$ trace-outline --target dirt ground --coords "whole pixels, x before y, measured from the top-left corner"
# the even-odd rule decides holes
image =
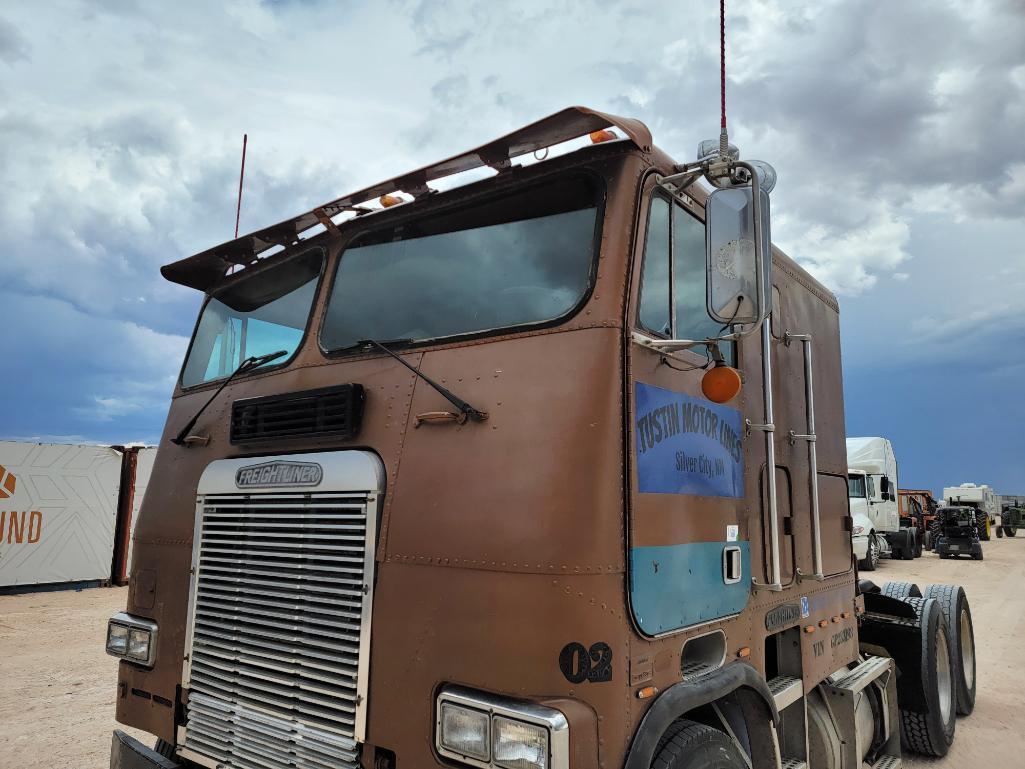
[[[102,769],[108,765],[111,730],[115,728],[114,711],[117,661],[103,653],[106,620],[125,606],[126,588],[81,590],[0,597],[0,769]],[[1025,537],[985,542],[985,561],[941,560],[930,552],[913,562],[883,560],[878,571],[867,576],[880,583],[893,579],[914,581],[923,586],[934,583],[959,583],[965,586],[972,608],[977,638],[978,696],[974,714],[958,720],[955,743],[949,755],[941,761],[906,759],[906,765],[959,768],[1014,769],[1025,765],[1012,722],[1025,690],[1025,666],[1015,663],[1025,626]],[[127,730],[150,744],[153,738],[143,733]]]

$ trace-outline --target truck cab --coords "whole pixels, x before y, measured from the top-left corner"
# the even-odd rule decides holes
[[[873,533],[882,553],[909,560],[920,554],[920,543],[915,526],[902,524],[898,499],[897,463],[890,440],[878,437],[847,437],[846,442],[849,481],[852,490],[851,501],[851,516],[862,516],[861,527]]]
[[[691,768],[710,745],[737,767],[900,766],[900,718],[922,722],[921,751],[943,754],[953,734],[953,678],[935,673],[962,664],[954,652],[921,656],[948,634],[932,599],[917,607],[858,585],[851,544],[837,302],[832,294],[785,254],[768,245],[768,199],[759,168],[727,153],[680,165],[656,147],[641,122],[575,106],[454,157],[378,184],[165,267],[164,277],[205,294],[137,523],[127,609],[110,620],[107,649],[120,659],[116,719],[160,738],[155,751],[117,732],[111,764],[251,769],[304,767],[536,769]],[[899,685],[892,659],[861,648],[861,636],[908,661]]]

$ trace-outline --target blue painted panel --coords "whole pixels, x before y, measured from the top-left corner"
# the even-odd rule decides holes
[[[744,494],[744,475],[741,413],[734,409],[680,393],[637,382],[635,386],[636,421],[634,427],[639,491],[643,493],[660,493],[742,498]]]
[[[751,581],[749,542],[735,542],[702,542],[664,546],[635,547],[631,549],[631,595],[633,612],[639,625],[649,636],[709,621],[741,612],[749,602]],[[728,585],[722,581],[722,552],[728,546],[740,546],[742,559],[742,575],[739,583]]]

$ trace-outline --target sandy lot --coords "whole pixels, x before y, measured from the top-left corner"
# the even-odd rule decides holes
[[[111,732],[115,727],[114,712],[118,661],[103,652],[108,617],[125,608],[127,588],[95,588],[86,590],[0,596],[0,667],[3,677],[0,699],[0,768],[5,769],[105,769],[109,764]],[[153,738],[139,731],[127,730],[152,745]]]
[[[0,656],[3,678],[0,700],[0,769],[102,769],[108,765],[111,730],[115,728],[114,711],[117,662],[102,651],[107,618],[125,606],[126,588],[94,589],[77,592],[56,592],[0,597]],[[940,761],[907,759],[906,765],[956,768],[975,766],[987,769],[1014,769],[1025,765],[1012,720],[1025,691],[1025,667],[1015,661],[1025,627],[1025,537],[985,542],[985,561],[942,561],[929,552],[915,562],[884,561],[871,578],[880,583],[890,579],[913,580],[924,586],[933,583],[959,583],[965,586],[971,603],[977,635],[978,697],[975,713],[958,721],[955,743],[948,757]],[[149,744],[153,737],[128,730]]]

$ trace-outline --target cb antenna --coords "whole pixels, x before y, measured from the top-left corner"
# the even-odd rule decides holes
[[[247,134],[244,134],[243,138],[241,168],[237,204],[235,232],[235,238],[238,238],[242,194],[247,144]],[[725,132],[725,121],[723,124]]]
[[[727,129],[726,108],[726,59],[725,36],[725,0],[720,0],[720,91],[721,113],[720,154],[720,158],[726,158],[729,146]]]

